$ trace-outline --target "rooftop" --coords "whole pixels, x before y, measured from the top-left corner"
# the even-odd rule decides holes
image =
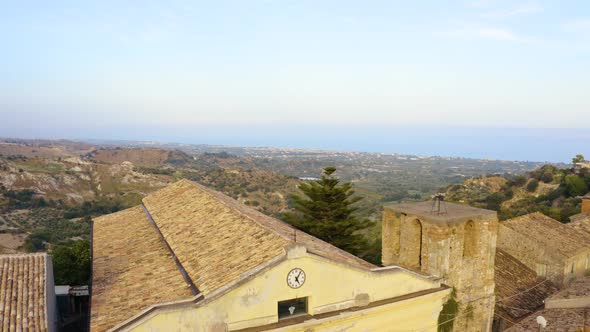
[[[538,277],[536,273],[514,257],[500,249],[497,249],[495,259],[495,286],[496,294],[498,299],[505,299],[496,303],[496,313],[502,317],[511,321],[527,315],[542,307],[545,299],[552,294],[558,291],[558,288],[548,280]]]
[[[583,212],[578,214],[577,214],[570,217],[570,223],[566,224],[568,226],[573,228],[578,231],[587,232],[590,236],[590,212]]]
[[[46,292],[47,271],[48,258],[46,253],[38,254],[0,255],[0,331],[22,331],[26,330],[39,331],[48,331]]]
[[[586,298],[590,297],[590,277],[585,277],[581,279],[576,279],[571,285],[564,289],[551,296],[550,299],[554,300],[573,299]]]
[[[161,238],[144,213],[141,206],[136,207],[94,219],[93,232],[93,261],[91,319],[91,330],[96,331],[103,331],[113,327],[115,323],[123,321],[153,304],[187,298],[192,295],[191,291],[174,262],[172,255]]]
[[[146,197],[140,206],[94,219],[93,231],[93,277],[91,327],[93,331],[104,331],[132,317],[155,304],[190,298],[197,293],[207,296],[216,291],[245,277],[249,272],[274,259],[285,255],[287,248],[296,243],[305,247],[307,251],[360,269],[373,269],[374,265],[316,238],[298,230],[283,222],[267,216],[220,193],[186,180],[181,180]]]
[[[402,203],[396,204],[394,203],[385,205],[384,207],[393,211],[410,215],[417,216],[420,220],[443,224],[452,224],[465,222],[474,219],[497,218],[497,214],[495,211],[468,206],[454,203],[446,202],[441,203],[441,213],[437,213],[434,208],[433,201],[425,201],[423,202]]]
[[[548,247],[553,249],[557,252],[566,257],[571,257],[585,250],[590,249],[590,238],[577,230],[540,213],[536,212],[501,222],[501,225],[505,226],[517,232],[525,235]]]
[[[586,319],[590,314],[590,308],[587,307],[590,302],[590,278],[586,277],[575,281],[568,287],[548,297],[545,301],[545,308],[535,312],[505,331],[513,332],[528,331],[538,331],[538,325],[535,318],[542,315],[547,321],[547,331],[586,331],[590,326],[590,322]]]
[[[506,332],[524,332],[539,331],[539,325],[536,321],[537,316],[541,316],[545,318],[547,322],[547,327],[543,331],[583,332],[587,326],[585,317],[590,316],[590,308],[576,308],[574,309],[546,309],[535,312],[513,326],[503,331]]]

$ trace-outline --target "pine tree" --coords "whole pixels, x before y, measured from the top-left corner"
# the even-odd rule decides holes
[[[371,221],[365,219],[359,219],[355,214],[359,207],[351,206],[360,201],[363,197],[353,196],[354,192],[351,182],[341,184],[339,179],[333,176],[336,167],[325,167],[321,179],[304,183],[298,187],[305,196],[293,195],[297,213],[288,213],[283,216],[285,220],[302,230],[342,249],[357,255],[364,253],[368,248],[368,242],[362,234],[358,234],[359,231],[368,227]]]

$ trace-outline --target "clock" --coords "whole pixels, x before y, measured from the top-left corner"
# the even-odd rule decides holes
[[[287,283],[291,288],[295,289],[299,288],[304,284],[306,277],[305,273],[302,269],[298,268],[294,268],[288,273],[287,278]]]

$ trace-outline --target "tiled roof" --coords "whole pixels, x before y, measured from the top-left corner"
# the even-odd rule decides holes
[[[144,199],[143,203],[163,235],[196,286],[204,295],[237,279],[242,274],[284,253],[284,249],[295,241],[317,254],[361,267],[371,268],[373,265],[305,233],[296,230],[288,224],[265,215],[238,202],[221,193],[214,191],[185,179],[156,192]]]
[[[497,248],[495,260],[495,283],[497,299],[499,300],[496,304],[496,312],[503,317],[508,314],[510,320],[517,319],[527,315],[542,307],[544,299],[556,292],[559,289],[549,281],[545,279],[537,277],[536,273],[518,260],[509,254]]]
[[[583,212],[569,217],[570,221],[571,222],[566,225],[573,227],[578,230],[582,230],[586,232],[590,233],[590,212]]]
[[[501,222],[501,225],[508,227],[519,233],[530,237],[547,247],[552,249],[566,257],[571,257],[587,249],[590,249],[590,238],[571,227],[540,213],[533,213],[511,219]]]
[[[47,254],[0,255],[0,331],[48,331],[48,326],[46,300],[46,278]]]
[[[159,303],[187,298],[192,294],[174,262],[172,255],[161,238],[144,213],[142,206],[132,208],[95,219],[93,227],[93,261],[91,323],[91,331],[104,331],[129,318],[152,305]]]
[[[553,300],[574,299],[581,298],[588,298],[590,295],[590,277],[585,277],[583,278],[574,280],[568,287],[552,295],[551,298]]]
[[[540,331],[571,332],[578,332],[587,331],[588,325],[586,322],[586,317],[590,316],[590,308],[573,308],[569,309],[546,309],[535,312],[513,326],[503,331],[506,332],[524,332],[539,331],[539,325],[536,321],[537,317],[541,316],[545,318],[547,322],[547,327]]]
[[[545,309],[533,313],[521,321],[515,326],[505,331],[538,331],[538,325],[535,317],[542,316],[548,321],[546,331],[587,331],[590,327],[590,322],[587,317],[590,315],[590,308],[587,308],[588,297],[590,294],[590,277],[576,280],[568,287],[548,297],[545,301]]]
[[[154,304],[191,297],[191,293],[185,284],[181,272],[186,271],[187,278],[205,297],[212,292],[240,279],[247,272],[285,253],[286,248],[295,243],[305,246],[309,252],[359,268],[369,269],[375,266],[353,255],[300,231],[281,221],[267,216],[224,195],[187,180],[181,180],[144,198],[143,205],[125,211],[95,219],[93,231],[93,279],[91,325],[93,331],[101,331],[122,322]],[[157,273],[153,271],[158,268],[163,269]],[[162,294],[160,299],[153,294]],[[173,261],[177,258],[179,266]]]

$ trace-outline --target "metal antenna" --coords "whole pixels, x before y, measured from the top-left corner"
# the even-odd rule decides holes
[[[445,193],[437,193],[432,196],[433,201],[432,203],[431,214],[435,214],[439,215],[448,213],[447,212],[446,205],[444,200],[445,198]]]

